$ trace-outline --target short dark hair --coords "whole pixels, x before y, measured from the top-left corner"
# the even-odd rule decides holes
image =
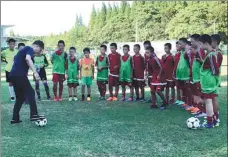
[[[111,42],[110,47],[113,46],[117,49],[117,44],[116,43],[112,43]]]
[[[177,44],[179,44],[178,40],[176,43]]]
[[[134,47],[138,47],[140,50],[140,45],[139,44],[135,44]]]
[[[127,45],[123,45],[123,49],[125,47],[129,49],[127,50],[130,50],[130,46],[126,44]]]
[[[146,44],[151,46],[151,42],[147,40],[146,41],[145,40],[143,44],[146,45]]]
[[[199,34],[194,34],[189,37],[197,41],[199,40],[200,36]]]
[[[89,52],[90,54],[90,49],[86,47],[86,48],[83,49],[84,54],[85,52]]]
[[[165,46],[167,46],[170,50],[172,47],[171,43],[165,43],[164,47]]]
[[[185,43],[187,43],[187,38],[180,38],[179,41],[181,41]]]
[[[15,42],[16,42],[16,40],[12,38],[11,37],[8,41],[8,43]]]
[[[61,42],[65,47],[65,42],[63,40],[59,40],[58,42],[58,46]]]
[[[105,48],[103,49],[107,50],[107,46],[105,45],[101,45],[100,48]]]
[[[211,45],[212,41],[210,36],[207,34],[203,34],[203,36],[202,34],[199,40],[199,41],[203,43],[207,43]]]
[[[149,52],[154,52],[154,48],[152,46],[148,46],[146,49],[147,50],[151,51]]]
[[[76,51],[76,48],[74,47],[70,47],[70,50],[72,50]]]
[[[25,46],[25,44],[23,43],[19,43],[18,45],[18,49],[20,46]]]
[[[37,40],[33,42],[34,45],[38,45],[40,48],[44,49],[44,45],[43,41],[39,40]]]
[[[219,45],[221,41],[221,37],[217,34],[213,34],[212,36],[211,34],[211,39],[212,41],[216,41],[218,45]]]
[[[187,41],[186,44],[190,46],[191,46],[191,42],[189,41]]]

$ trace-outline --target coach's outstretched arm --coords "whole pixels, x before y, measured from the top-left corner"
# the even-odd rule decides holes
[[[26,59],[25,59],[28,65],[33,72],[34,74],[34,76],[36,80],[40,80],[39,74],[37,72],[34,66],[31,56],[27,54],[26,57]]]

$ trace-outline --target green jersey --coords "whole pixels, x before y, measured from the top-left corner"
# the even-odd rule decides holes
[[[53,73],[60,74],[65,74],[65,65],[67,57],[67,54],[65,53],[61,53],[63,54],[57,55],[55,52],[52,57],[53,69]]]
[[[68,74],[67,82],[70,83],[78,83],[78,74],[79,66],[79,62],[75,57],[75,60],[71,60],[69,56],[67,63],[67,76]]]
[[[102,70],[97,72],[97,81],[108,81],[108,68],[103,68]],[[96,63],[98,68],[108,66],[107,61],[108,61],[108,57],[105,55],[102,61],[100,61],[100,56],[97,57],[97,62]]]
[[[34,58],[34,65],[37,67],[42,67],[40,66],[44,67],[47,67],[49,64],[45,55],[43,54],[39,55],[41,56],[36,55]]]
[[[184,80],[182,81],[186,80],[189,80],[190,78],[190,67],[188,62],[185,58],[185,52],[186,54],[185,50],[182,50],[181,52],[179,61],[177,66],[176,73],[176,78],[179,80]]]
[[[123,57],[121,57],[121,61],[120,72],[120,82],[132,82],[132,77],[131,79],[132,75],[132,63],[131,65],[132,61],[132,57],[130,55],[126,61],[123,60]]]

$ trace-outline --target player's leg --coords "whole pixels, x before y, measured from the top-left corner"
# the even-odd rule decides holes
[[[85,85],[82,85],[81,90],[82,96],[81,101],[85,101]]]
[[[107,87],[106,86],[107,82],[103,82],[102,87],[102,100],[105,100],[106,91],[107,89],[106,90]]]
[[[170,82],[167,81],[167,83],[165,87],[165,96],[167,101],[169,102],[169,92]]]
[[[205,99],[206,109],[207,119],[207,123],[203,124],[201,124],[201,127],[212,128],[214,127],[213,118],[214,112],[213,111],[213,107],[212,98],[207,98]]]
[[[133,101],[133,90],[132,83],[130,82],[128,83],[127,84],[128,88],[129,86],[130,92],[130,96],[127,101],[129,102]]]
[[[63,85],[65,79],[65,75],[59,74],[59,98],[58,96],[59,101],[62,101]]]
[[[68,84],[68,89],[69,99],[67,100],[72,101],[72,90],[73,86],[72,88],[72,83],[68,83],[67,86]]]
[[[145,91],[144,86],[145,88],[145,82],[143,81],[144,82],[141,81],[139,85],[139,86],[141,93],[140,99],[141,101],[145,101],[144,96],[145,98]]]
[[[15,101],[15,93],[14,88],[12,82],[10,78],[10,73],[6,71],[5,70],[6,78],[6,82],[8,82],[8,86],[9,90],[10,98],[12,102]]]
[[[115,101],[119,100],[118,99],[119,87],[119,77],[115,77],[114,79],[115,89],[115,95],[113,99]]]
[[[219,116],[219,106],[217,97],[214,97],[212,100],[214,112],[214,119],[215,123],[214,121],[215,126],[219,126],[220,121]]]
[[[101,81],[97,81],[97,84],[100,95],[99,100],[101,100],[102,94],[103,93],[102,90],[102,82]]]
[[[134,87],[133,88],[135,89],[136,97],[136,101],[139,101],[140,100],[139,91],[138,81],[136,80],[133,81],[133,85]]]
[[[87,101],[90,101],[91,99],[91,89],[92,81],[92,77],[88,77],[86,78],[87,92]]]
[[[78,101],[77,94],[77,88],[78,84],[77,83],[73,83],[72,88],[73,86],[73,91],[74,95],[73,96],[75,101]]]
[[[171,99],[169,103],[174,104],[175,100],[175,83],[173,80],[171,83],[170,81],[171,95]]]
[[[161,110],[165,109],[165,108],[168,104],[168,103],[163,92],[164,86],[156,86],[156,92],[160,97],[162,100],[162,105],[160,107]]]
[[[49,100],[51,99],[50,94],[49,87],[46,79],[45,81],[44,79],[43,83],[47,97],[48,101]]]
[[[26,89],[22,87],[21,83],[24,83],[20,80],[22,79],[19,79],[12,77],[12,80],[15,91],[16,99],[16,101],[14,105],[13,112],[13,116],[11,122],[12,124],[16,123],[20,123],[21,122],[19,114],[21,107],[24,102],[25,98],[25,90],[23,89]]]
[[[151,108],[158,108],[157,104],[156,103],[156,86],[154,85],[150,85],[151,95],[152,105],[151,103]]]
[[[108,81],[108,85],[110,97],[106,100],[108,101],[112,101],[113,99],[113,87],[114,85],[113,80],[113,76],[111,76],[109,75]]]
[[[35,81],[35,88],[38,98],[39,102],[41,99],[40,92],[40,88],[39,81]]]
[[[121,82],[122,92],[122,96],[120,100],[121,101],[125,101],[126,99],[126,83],[125,82]]]
[[[54,72],[53,76],[53,80],[52,78],[53,84],[53,89],[54,97],[54,101],[58,101],[57,93],[58,83],[59,77],[58,79],[58,74],[55,74]]]

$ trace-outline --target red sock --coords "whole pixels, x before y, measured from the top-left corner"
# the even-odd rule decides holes
[[[53,92],[55,97],[57,97],[57,83],[54,83],[53,88]]]
[[[59,82],[59,97],[61,98],[62,97],[63,87],[63,82]]]
[[[106,91],[106,84],[103,84],[102,87],[102,96],[105,97]]]
[[[207,116],[207,123],[209,124],[213,124],[213,117],[211,117]]]

